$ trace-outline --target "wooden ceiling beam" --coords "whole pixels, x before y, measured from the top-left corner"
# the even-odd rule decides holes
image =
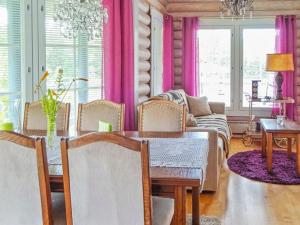
[[[166,7],[167,6],[163,4],[166,3],[165,0],[147,0],[148,3],[153,6],[159,11],[163,14],[166,14],[167,12]]]
[[[220,13],[216,11],[215,12],[211,12],[195,11],[186,12],[182,11],[184,12],[169,12],[169,14],[175,17],[194,17],[198,16],[201,17],[219,17],[220,15]],[[278,10],[274,11],[270,10],[263,10],[259,11],[254,11],[253,15],[255,19],[256,15],[257,17],[266,16],[274,16],[283,14],[286,15],[300,15],[300,10]]]
[[[167,7],[167,11],[170,13],[185,12],[197,12],[195,11],[204,12],[217,12],[219,11],[220,3],[215,1],[216,2],[205,2],[183,3],[169,3]],[[271,3],[268,1],[256,1],[254,4],[254,10],[257,11],[271,10],[270,11],[300,10],[300,1],[283,1],[275,0]]]
[[[213,2],[220,2],[220,0],[167,0],[168,3],[198,3]],[[270,2],[278,1],[280,0],[255,0],[255,2],[267,2],[271,3]],[[290,0],[296,2],[299,0]],[[284,0],[283,2],[285,2]]]

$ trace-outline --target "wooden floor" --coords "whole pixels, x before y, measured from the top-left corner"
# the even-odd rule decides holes
[[[201,215],[214,216],[220,218],[224,225],[300,225],[300,186],[293,186],[275,185],[257,182],[244,178],[229,171],[229,170],[225,164],[221,174],[221,180],[219,190],[215,193],[205,193],[200,196],[200,211]],[[230,155],[242,151],[253,149],[259,149],[259,146],[253,146],[249,148],[246,148],[239,139],[232,139]],[[187,207],[188,213],[191,213],[191,196],[189,193],[187,201]]]

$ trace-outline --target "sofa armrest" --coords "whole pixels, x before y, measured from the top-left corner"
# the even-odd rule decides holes
[[[217,129],[209,128],[205,128],[191,127],[187,127],[187,132],[208,132],[209,134],[209,149],[214,151],[216,151],[214,150],[218,148],[218,133]]]
[[[221,163],[220,150],[218,147],[218,133],[216,129],[210,128],[196,128],[192,127],[194,128],[187,128],[188,133],[189,132],[208,132],[209,134],[209,138],[208,136],[209,142],[209,147],[207,167],[206,172],[206,180],[204,184],[204,190],[207,191],[217,191],[219,183],[220,172],[221,168]]]
[[[212,113],[219,114],[225,114],[225,103],[221,102],[209,102],[210,110],[211,108]]]

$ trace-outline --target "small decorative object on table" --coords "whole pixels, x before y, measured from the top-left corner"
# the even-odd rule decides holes
[[[20,99],[15,97],[12,98],[14,99],[5,98],[5,97],[1,99],[0,100],[0,130],[9,131],[18,131],[20,128]]]
[[[112,132],[112,125],[110,123],[102,122],[104,121],[99,121],[98,133],[99,132]]]
[[[252,98],[254,99],[258,99],[258,83],[261,81],[259,80],[252,80]]]
[[[282,126],[284,125],[285,116],[283,115],[278,115],[276,116],[277,124],[277,125]]]
[[[49,88],[44,89],[46,85],[44,83],[46,79],[49,75],[48,70],[44,73],[36,87],[35,92],[40,92],[41,96],[42,96],[40,100],[42,104],[43,110],[47,118],[47,147],[51,150],[54,146],[54,141],[57,133],[56,126],[56,122],[57,114],[61,107],[62,103],[68,92],[72,86],[76,81],[89,81],[84,78],[74,78],[66,87],[63,81],[63,69],[59,68],[55,82],[58,86],[54,89]]]

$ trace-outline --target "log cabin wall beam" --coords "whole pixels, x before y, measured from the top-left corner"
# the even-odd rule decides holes
[[[167,4],[168,4],[167,0],[147,0],[148,4],[154,7],[160,12],[163,14],[166,14],[167,12]]]

